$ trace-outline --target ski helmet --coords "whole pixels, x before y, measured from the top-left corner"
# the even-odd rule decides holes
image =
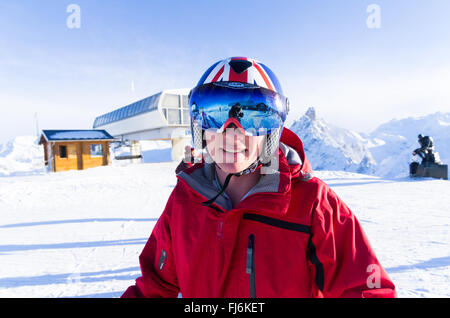
[[[246,57],[232,57],[217,62],[207,69],[196,86],[191,91],[189,95],[189,104],[191,119],[191,129],[194,148],[201,149],[206,147],[203,135],[205,130],[211,129],[217,132],[223,132],[230,124],[234,124],[248,136],[266,135],[265,146],[258,161],[267,162],[278,146],[284,123],[289,110],[288,100],[284,95],[280,84],[274,73],[266,66],[260,62]]]

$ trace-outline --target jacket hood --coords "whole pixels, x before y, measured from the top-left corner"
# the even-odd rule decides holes
[[[294,133],[290,130],[286,128],[283,128],[282,135],[280,139],[280,147],[284,154],[290,167],[291,174],[291,178],[311,179],[312,175],[312,167],[308,159],[307,159],[301,139]]]

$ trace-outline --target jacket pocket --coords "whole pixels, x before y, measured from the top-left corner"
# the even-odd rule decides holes
[[[257,222],[283,229],[302,233],[309,234],[310,234],[310,228],[309,226],[297,223],[289,222],[282,220],[262,215],[258,214],[248,213],[244,213],[243,215],[243,219]]]
[[[249,276],[250,296],[252,298],[256,298],[256,292],[255,271],[255,263],[254,259],[255,247],[255,238],[253,234],[252,233],[249,237],[247,252],[246,272]]]

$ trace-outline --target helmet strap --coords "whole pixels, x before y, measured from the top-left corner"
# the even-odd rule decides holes
[[[266,145],[262,151],[262,152],[257,158],[250,166],[243,170],[237,173],[229,173],[226,178],[224,183],[220,190],[214,197],[207,201],[202,202],[202,205],[211,207],[211,205],[219,196],[223,194],[228,186],[230,181],[233,176],[238,177],[249,174],[253,173],[259,169],[264,166],[270,166],[271,162],[270,158],[265,158],[268,157],[264,154],[266,151]],[[208,156],[212,159],[206,146],[205,146]],[[213,162],[214,165],[220,169],[217,164]],[[270,136],[266,136],[267,139]]]
[[[211,206],[212,203],[221,195],[222,195],[228,186],[229,182],[230,182],[231,178],[234,174],[230,173],[231,174],[228,174],[225,180],[224,185],[223,185],[221,190],[218,192],[216,196],[215,196],[211,199],[207,201],[202,202],[202,205],[205,206]]]

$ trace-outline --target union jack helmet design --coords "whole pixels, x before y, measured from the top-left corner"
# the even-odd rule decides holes
[[[266,66],[260,62],[246,57],[231,57],[215,63],[205,72],[197,84],[191,91],[189,95],[189,104],[191,120],[191,128],[194,148],[201,149],[206,147],[203,131],[211,129],[220,133],[232,123],[247,135],[252,136],[266,135],[266,141],[265,148],[260,158],[263,162],[268,160],[278,145],[285,120],[289,110],[289,101],[284,95],[280,84],[274,73]]]
[[[274,73],[266,66],[260,62],[250,58],[244,57],[231,57],[215,63],[204,73],[197,85],[198,86],[209,83],[220,82],[240,82],[254,85],[271,90],[279,94],[283,95],[280,83]]]

